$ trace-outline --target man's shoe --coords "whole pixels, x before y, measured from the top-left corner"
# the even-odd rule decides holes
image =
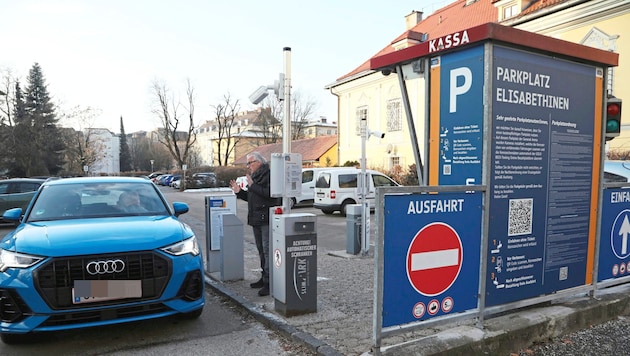
[[[261,278],[256,282],[250,283],[250,287],[253,288],[262,288],[264,285],[263,279]]]
[[[268,296],[270,293],[269,284],[265,284],[258,292],[258,295],[261,296]]]

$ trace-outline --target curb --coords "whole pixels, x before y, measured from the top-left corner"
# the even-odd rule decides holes
[[[600,324],[630,312],[630,288],[627,284],[602,290],[596,298],[585,295],[569,297],[556,303],[540,304],[504,315],[491,318],[484,321],[484,328],[480,329],[472,326],[456,325],[447,330],[403,344],[392,346],[382,350],[383,354],[402,355],[443,355],[500,354],[509,355],[536,342],[544,341],[568,333],[589,328],[596,324]]]
[[[259,306],[247,300],[241,296],[235,293],[220,282],[213,279],[205,273],[205,284],[221,295],[230,299],[254,317],[258,321],[271,328],[281,333],[289,339],[300,343],[306,346],[311,350],[322,356],[341,356],[343,355],[329,345],[308,333],[301,330],[289,324],[283,319],[276,315],[265,310]]]

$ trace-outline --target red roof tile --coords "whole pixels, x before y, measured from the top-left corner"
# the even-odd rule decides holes
[[[336,144],[337,144],[337,135],[332,135],[330,136],[321,136],[307,139],[295,140],[291,142],[291,153],[301,153],[303,162],[310,161],[316,161]],[[283,143],[274,143],[272,144],[262,145],[251,151],[257,151],[268,160],[270,160],[272,153],[283,153]],[[234,165],[244,165],[246,162],[246,155],[234,160]]]
[[[458,0],[436,11],[420,22],[412,28],[396,38],[392,43],[395,43],[408,38],[416,40],[415,34],[412,38],[409,34],[418,33],[427,33],[427,40],[441,37],[448,34],[489,22],[496,22],[498,18],[498,9],[492,4],[493,0],[479,0],[467,6],[465,0]],[[339,81],[370,69],[370,60],[368,60],[352,71],[337,79]],[[380,56],[394,51],[391,45],[389,45],[374,55],[374,57]]]

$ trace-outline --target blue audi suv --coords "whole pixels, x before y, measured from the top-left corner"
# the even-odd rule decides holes
[[[48,181],[41,186],[26,209],[16,208],[5,211],[2,218],[19,224],[0,241],[0,337],[4,343],[20,342],[25,334],[97,326],[163,317],[178,314],[193,318],[201,315],[204,305],[203,261],[197,239],[190,227],[178,220],[178,216],[188,212],[188,204],[174,201],[171,206],[155,185],[146,179],[127,177],[91,177],[87,178],[71,178]]]

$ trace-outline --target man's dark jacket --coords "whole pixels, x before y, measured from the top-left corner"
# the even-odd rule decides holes
[[[265,225],[269,225],[269,207],[278,206],[282,205],[281,198],[274,198],[270,197],[270,170],[269,165],[266,163],[260,166],[251,176],[253,184],[249,185],[247,191],[241,190],[236,194],[238,198],[242,199],[248,202],[248,225],[252,226]]]

